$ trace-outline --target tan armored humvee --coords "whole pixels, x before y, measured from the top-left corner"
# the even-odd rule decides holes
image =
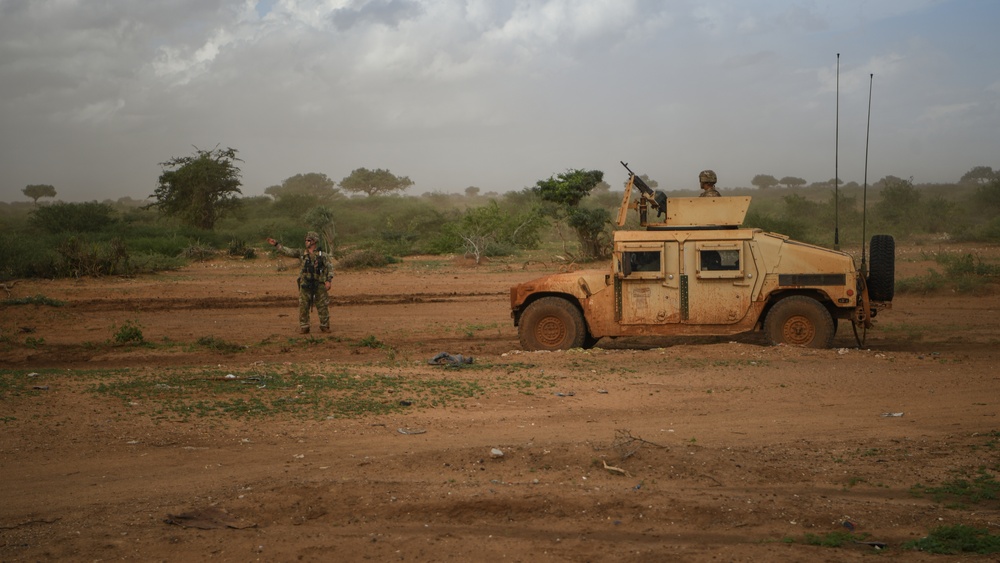
[[[643,230],[616,230],[610,267],[546,276],[511,287],[512,316],[524,350],[554,350],[593,346],[602,337],[653,335],[728,335],[762,329],[772,343],[819,348],[831,346],[840,318],[852,323],[860,345],[877,312],[891,307],[894,283],[894,240],[887,234],[872,237],[870,274],[858,269],[849,254],[791,240],[786,236],[742,227],[751,197],[669,198],[657,196],[631,172],[616,224],[623,227],[628,209],[638,210]],[[666,216],[662,223],[646,221],[650,205]],[[639,188],[639,201],[631,203],[632,186]]]

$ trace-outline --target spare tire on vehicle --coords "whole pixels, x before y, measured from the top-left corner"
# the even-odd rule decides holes
[[[891,302],[894,296],[895,245],[892,235],[873,235],[869,246],[870,252],[870,263],[867,284],[871,301],[882,302]]]

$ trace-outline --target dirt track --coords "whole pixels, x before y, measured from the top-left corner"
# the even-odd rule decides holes
[[[295,333],[294,274],[263,260],[203,262],[177,272],[136,279],[22,282],[14,293],[66,300],[64,307],[5,306],[2,312],[0,470],[0,560],[371,560],[650,561],[677,560],[840,561],[867,558],[875,548],[858,543],[830,549],[806,544],[805,536],[841,533],[849,520],[857,538],[888,544],[882,555],[909,561],[942,559],[900,548],[938,525],[962,523],[999,531],[998,502],[959,508],[910,492],[915,485],[934,486],[998,467],[997,297],[899,297],[860,351],[849,328],[842,325],[834,349],[817,351],[765,346],[759,337],[603,341],[594,351],[520,353],[509,315],[508,287],[546,271],[545,265],[493,264],[477,268],[431,259],[414,259],[384,272],[340,273],[333,284],[333,333],[304,340]],[[141,398],[126,402],[93,389],[118,374],[139,379],[174,373],[241,381],[262,369],[395,377],[410,382],[449,380],[483,389],[473,397],[439,406],[417,402],[407,409],[359,418],[283,416],[256,418],[158,416]],[[475,355],[474,367],[455,371],[425,363],[439,351]],[[136,322],[150,346],[109,346],[116,328]],[[195,344],[207,336],[246,348],[224,353]],[[925,269],[925,263],[902,263],[900,275]],[[359,346],[371,336],[385,347]]]

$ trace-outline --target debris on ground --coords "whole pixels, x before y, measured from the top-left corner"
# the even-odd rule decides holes
[[[433,365],[441,365],[455,367],[459,367],[463,365],[474,363],[474,358],[471,356],[464,356],[460,354],[455,354],[455,355],[445,352],[441,352],[428,361],[428,364]]]

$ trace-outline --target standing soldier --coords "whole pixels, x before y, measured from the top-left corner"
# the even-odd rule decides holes
[[[703,190],[699,197],[721,197],[721,194],[716,190],[715,185],[717,182],[717,174],[712,170],[704,170],[699,174],[700,188]]]
[[[320,324],[320,331],[325,332],[330,332],[329,318],[329,294],[333,273],[332,265],[328,255],[317,249],[320,238],[316,232],[309,231],[305,236],[305,250],[285,247],[272,238],[267,238],[268,242],[284,255],[300,259],[302,265],[300,275],[298,279],[299,295],[299,311],[300,333],[308,334],[310,330],[310,309],[315,304]]]

